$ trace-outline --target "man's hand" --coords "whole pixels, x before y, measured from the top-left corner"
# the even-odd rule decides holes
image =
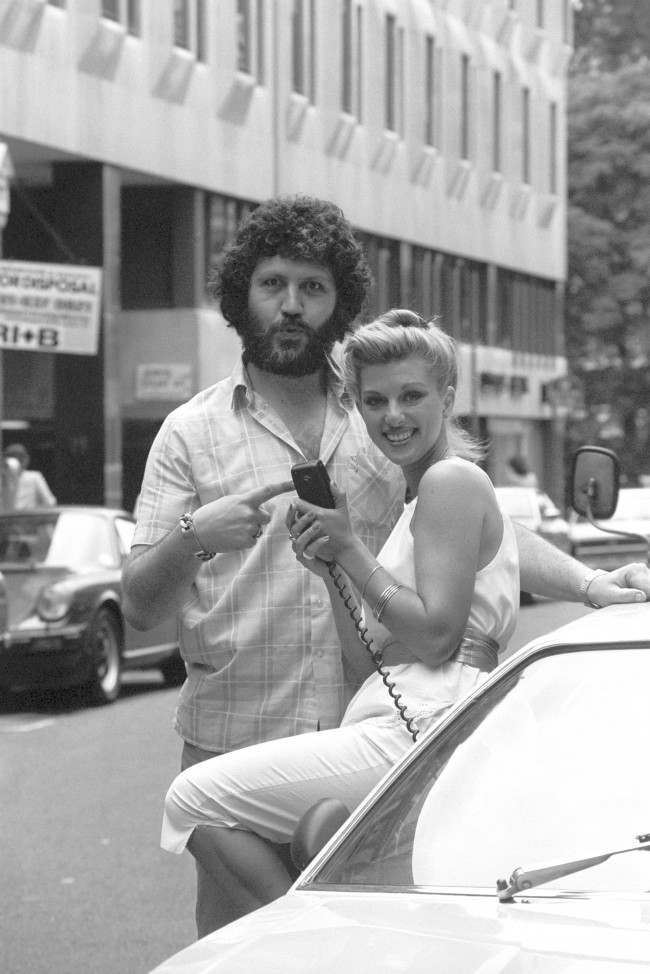
[[[260,536],[265,525],[271,520],[271,515],[260,506],[277,495],[296,489],[290,480],[258,487],[244,493],[228,495],[206,504],[193,513],[193,518],[196,535],[205,550],[221,552],[228,552],[252,547]]]
[[[650,600],[650,569],[642,563],[631,563],[610,572],[596,577],[589,585],[589,599],[596,605],[601,607],[617,603],[625,603],[642,602]]]

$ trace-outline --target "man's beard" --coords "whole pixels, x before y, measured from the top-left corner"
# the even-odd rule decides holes
[[[237,329],[243,344],[244,361],[248,364],[252,364],[261,370],[275,374],[296,377],[313,374],[321,370],[326,363],[327,357],[337,339],[338,325],[334,314],[316,332],[299,319],[291,318],[291,327],[301,328],[305,341],[298,347],[295,340],[281,339],[277,336],[285,329],[287,322],[272,326],[265,332],[255,315],[249,313],[244,326]]]

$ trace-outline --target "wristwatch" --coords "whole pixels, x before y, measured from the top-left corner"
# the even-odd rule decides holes
[[[589,586],[595,578],[605,574],[607,574],[607,572],[601,569],[590,569],[585,575],[580,585],[580,595],[584,605],[594,609],[600,609],[602,606],[590,600],[588,594]]]
[[[191,513],[187,512],[180,516],[180,528],[183,535],[191,534],[199,547],[194,553],[195,557],[204,562],[212,559],[216,556],[216,551],[206,551],[203,547],[197,535],[192,515]]]

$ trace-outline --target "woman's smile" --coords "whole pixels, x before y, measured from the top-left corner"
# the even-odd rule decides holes
[[[417,431],[415,428],[409,428],[407,429],[398,429],[385,431],[384,436],[393,445],[399,445],[408,442]]]

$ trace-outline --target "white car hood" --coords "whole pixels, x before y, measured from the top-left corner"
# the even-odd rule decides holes
[[[193,944],[158,967],[153,974],[399,974],[645,974],[650,970],[650,897],[640,895],[638,900],[603,897],[536,896],[506,905],[489,896],[451,896],[424,894],[290,892],[287,896]]]

